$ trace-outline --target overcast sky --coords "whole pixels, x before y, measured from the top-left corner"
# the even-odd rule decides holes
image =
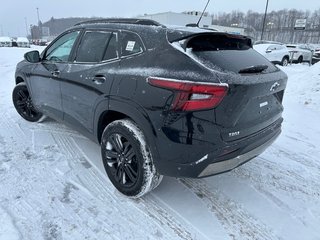
[[[114,1],[108,0],[90,0],[86,1],[80,0],[24,0],[20,1],[10,0],[0,5],[0,34],[12,36],[26,36],[26,21],[28,26],[31,24],[37,24],[37,13],[36,8],[39,8],[40,19],[43,23],[48,20],[53,16],[54,18],[73,17],[134,17],[140,14],[165,12],[169,11],[176,12],[182,12],[188,10],[202,10],[206,4],[206,0],[160,0],[156,1],[150,0],[118,0]],[[250,9],[259,12],[264,12],[266,0],[212,0],[207,11],[211,13],[226,12],[230,12],[233,10],[240,10],[246,12]],[[287,9],[294,8],[300,10],[314,10],[320,8],[320,0],[269,0],[269,11],[287,8]]]

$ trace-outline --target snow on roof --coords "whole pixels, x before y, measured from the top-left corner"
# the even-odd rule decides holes
[[[11,38],[9,37],[0,37],[0,41],[7,42],[11,42]]]
[[[17,40],[17,42],[29,42],[29,40],[25,37],[18,37]]]

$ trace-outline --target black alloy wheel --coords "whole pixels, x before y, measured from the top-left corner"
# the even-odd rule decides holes
[[[116,181],[124,187],[132,187],[137,182],[138,174],[138,168],[137,155],[131,143],[123,136],[117,133],[114,133],[108,137],[106,148],[106,160],[109,167]]]
[[[38,122],[43,116],[43,114],[36,110],[33,105],[32,100],[26,85],[24,84],[26,83],[18,83],[20,84],[16,85],[13,91],[12,97],[14,105],[18,113],[26,120],[32,122]]]
[[[152,153],[146,141],[143,133],[135,123],[129,119],[123,119],[121,120],[117,120],[109,124],[105,129],[102,135],[101,142],[101,153],[104,167],[109,178],[112,183],[117,189],[121,193],[129,197],[136,198],[141,197],[158,186],[162,180],[162,176],[157,171],[153,163]]]

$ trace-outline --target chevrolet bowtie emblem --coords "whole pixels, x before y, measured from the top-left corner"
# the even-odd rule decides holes
[[[277,82],[276,82],[271,86],[270,91],[272,92],[277,90],[280,86],[281,85]]]

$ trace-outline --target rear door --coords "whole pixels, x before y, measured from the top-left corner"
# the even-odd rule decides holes
[[[65,70],[69,64],[70,58],[72,51],[74,45],[79,35],[80,31],[73,31],[65,34],[58,38],[50,47],[46,49],[42,57],[42,61],[36,64],[31,74],[29,84],[30,84],[33,102],[37,108],[41,109],[44,114],[51,116],[57,119],[63,119],[62,103],[61,96],[61,91],[60,87],[61,75]]]
[[[62,76],[63,80],[61,83],[61,92],[64,115],[64,120],[76,127],[80,130],[84,130],[89,132],[93,132],[93,121],[95,108],[99,102],[105,100],[109,93],[114,76],[118,70],[119,64],[118,33],[114,31],[102,30],[96,30],[86,30],[83,35],[76,50],[73,63],[67,67]]]

